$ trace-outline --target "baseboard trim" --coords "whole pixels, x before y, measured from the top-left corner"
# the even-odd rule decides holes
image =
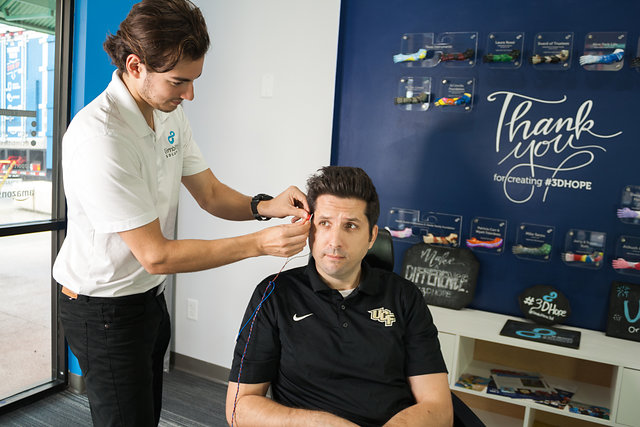
[[[76,394],[86,394],[86,387],[84,377],[80,375],[69,372],[68,375],[68,389],[72,392]]]
[[[228,384],[228,380],[230,369],[177,353],[171,352],[170,357],[171,365],[174,369],[186,372],[224,385]]]

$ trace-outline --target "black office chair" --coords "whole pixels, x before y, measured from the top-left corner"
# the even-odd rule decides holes
[[[474,412],[458,397],[455,393],[451,392],[453,406],[454,418],[454,427],[487,427]]]
[[[392,271],[394,266],[394,254],[392,237],[388,230],[384,229],[379,229],[377,238],[372,247],[367,253],[364,260],[372,267],[380,268]],[[454,415],[454,427],[485,427],[485,425],[469,407],[457,396],[451,391]]]
[[[365,261],[372,267],[384,269],[390,271],[392,271],[394,267],[394,256],[392,236],[388,230],[381,228],[378,231],[378,235],[376,240],[365,256]]]

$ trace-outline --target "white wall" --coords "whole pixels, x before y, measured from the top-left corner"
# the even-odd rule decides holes
[[[290,185],[296,185],[304,190],[306,179],[320,167],[329,164],[330,154],[340,0],[201,0],[194,2],[203,10],[213,45],[206,58],[202,76],[196,81],[195,100],[184,105],[197,141],[214,174],[223,182],[245,194],[252,195],[262,192],[275,195]],[[280,258],[263,257],[250,259],[228,266],[203,272],[177,275],[174,326],[174,352],[224,367],[230,367],[235,339],[250,295],[260,280],[280,269],[286,260]],[[237,223],[218,220],[203,212],[184,190],[181,195],[178,225],[178,238],[212,239],[250,233],[268,225],[274,225],[278,219],[263,223],[255,221]],[[199,300],[198,321],[187,319],[187,297]],[[264,75],[273,75],[273,97],[260,97]],[[304,264],[305,258],[291,261],[287,267]]]

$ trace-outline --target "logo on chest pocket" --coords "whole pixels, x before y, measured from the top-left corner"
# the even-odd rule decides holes
[[[390,327],[396,320],[394,313],[383,307],[367,311],[371,314],[371,320],[375,320],[385,324],[385,327]]]
[[[176,143],[174,146],[176,135],[174,131],[170,131],[168,135],[167,140],[169,142],[170,146],[164,149],[165,158],[169,159],[177,155],[178,154],[179,146],[180,145]]]

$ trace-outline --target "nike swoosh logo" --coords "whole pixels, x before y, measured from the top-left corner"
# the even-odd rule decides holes
[[[313,315],[313,313],[311,313],[301,316],[297,316],[297,314],[294,314],[293,316],[293,320],[297,322],[302,320],[308,317]]]

